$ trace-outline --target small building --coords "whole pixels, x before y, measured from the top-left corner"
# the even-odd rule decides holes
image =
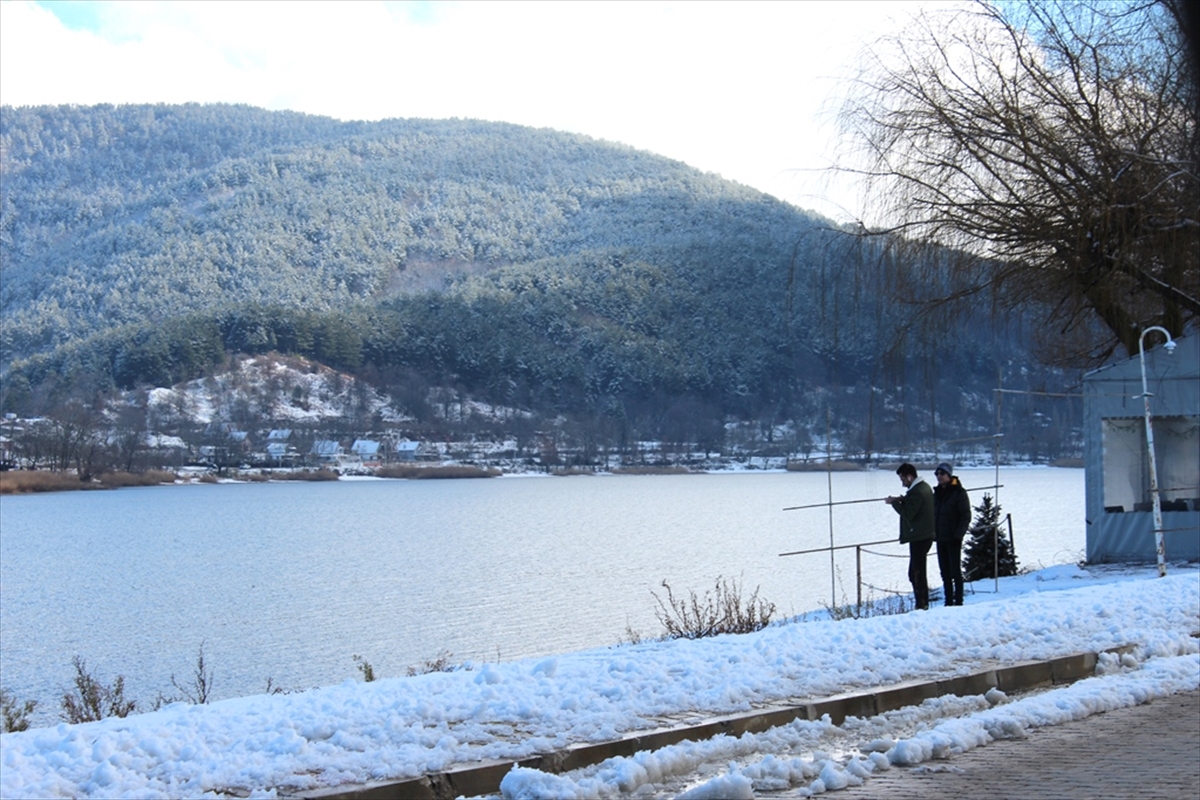
[[[229,430],[229,438],[232,444],[232,449],[243,454],[251,451],[251,440],[247,431],[235,430]]]
[[[1137,356],[1086,374],[1083,379],[1086,530],[1086,551],[1089,564],[1118,561],[1155,561],[1157,556],[1143,394],[1141,358]],[[1151,407],[1156,469],[1163,522],[1165,553],[1167,560],[1200,560],[1200,336],[1194,334],[1177,338],[1174,353],[1159,344],[1145,352],[1145,371]]]
[[[416,460],[421,447],[420,443],[405,439],[397,442],[395,449],[398,460],[402,462],[411,462]]]
[[[315,459],[318,463],[327,464],[336,463],[344,453],[343,449],[337,441],[331,440],[315,440],[308,454]]]
[[[273,429],[270,430],[267,438],[269,442],[286,442],[290,439],[292,431],[291,429]]]
[[[364,461],[376,461],[379,455],[380,443],[376,441],[359,439],[354,441],[351,447],[351,452],[357,455]]]

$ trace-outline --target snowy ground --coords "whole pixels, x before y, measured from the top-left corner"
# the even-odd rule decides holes
[[[1200,571],[1193,565],[1174,565],[1164,580],[1151,569],[1089,569],[1061,566],[1002,581],[999,595],[985,581],[963,607],[860,620],[819,621],[778,625],[753,635],[620,646],[515,662],[471,664],[456,672],[337,685],[295,694],[238,698],[200,707],[177,703],[152,714],[5,734],[0,739],[0,797],[190,797],[234,794],[267,797],[323,786],[410,777],[485,758],[517,758],[659,725],[672,714],[744,712],[757,704],[824,696],[906,680],[963,674],[991,665],[1134,645],[1131,655],[1103,659],[1099,676],[1051,692],[1011,699],[995,691],[985,697],[945,698],[836,727],[826,722],[800,721],[759,734],[687,742],[563,775],[514,769],[501,787],[508,797],[606,797],[686,793],[690,797],[737,797],[784,789],[805,796],[868,780],[875,771],[980,746],[993,739],[1200,687]]]

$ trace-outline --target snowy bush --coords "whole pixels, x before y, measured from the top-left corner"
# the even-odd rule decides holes
[[[702,597],[690,590],[688,599],[676,598],[669,583],[665,580],[661,583],[667,593],[666,603],[657,593],[652,592],[658,605],[655,613],[665,630],[665,639],[696,639],[728,633],[746,633],[760,630],[768,625],[776,609],[775,605],[759,597],[757,587],[751,595],[743,601],[741,585],[735,580],[725,580],[718,575],[711,591],[706,591]]]
[[[72,661],[76,673],[74,691],[64,693],[61,701],[63,718],[70,723],[90,722],[113,716],[126,717],[135,710],[135,701],[127,700],[124,695],[124,676],[119,674],[111,686],[107,686],[98,681],[88,670],[83,657],[75,656]]]
[[[0,732],[14,732],[27,730],[29,726],[29,717],[37,706],[37,701],[31,700],[20,702],[8,691],[0,689],[0,712],[2,725]]]

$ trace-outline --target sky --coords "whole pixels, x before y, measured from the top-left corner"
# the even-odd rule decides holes
[[[953,768],[955,756],[998,739],[1024,737],[1032,730],[1197,689],[1200,683],[1200,575],[1194,565],[1172,564],[1167,578],[1156,578],[1153,566],[1134,568],[1060,566],[1001,580],[999,593],[968,593],[965,606],[879,617],[775,624],[756,633],[625,645],[509,662],[461,665],[456,671],[343,683],[292,694],[232,698],[201,706],[176,701],[155,712],[74,725],[64,723],[0,736],[0,797],[270,797],[333,786],[405,779],[487,759],[514,760],[657,727],[667,720],[693,721],[811,698],[973,673],[992,665],[1101,652],[1096,675],[1062,687],[1010,697],[994,688],[981,695],[946,695],[867,718],[798,720],[757,733],[688,740],[556,775],[529,768],[511,769],[499,787],[504,798],[680,797],[751,797],[759,792],[792,788],[796,797],[864,783],[890,767],[911,767],[936,758],[943,769]],[[1101,753],[1104,762],[1121,763],[1125,753]]]
[[[474,118],[556,129],[623,143],[670,157],[844,221],[858,218],[861,202],[850,184],[831,181],[827,169],[837,150],[834,114],[861,49],[881,34],[896,30],[917,8],[937,0],[765,2],[195,2],[40,2],[0,0],[0,103],[8,105],[222,102],[291,110],[349,120],[400,118]]]

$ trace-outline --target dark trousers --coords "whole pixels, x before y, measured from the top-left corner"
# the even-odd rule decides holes
[[[927,556],[933,544],[933,539],[909,542],[910,552],[910,560],[908,576],[913,588],[916,608],[926,610],[929,606],[929,590],[927,576]]]
[[[945,601],[945,606],[961,606],[963,602],[964,581],[962,571],[962,561],[961,554],[962,538],[953,538],[937,540],[937,554],[940,572],[943,584]]]

